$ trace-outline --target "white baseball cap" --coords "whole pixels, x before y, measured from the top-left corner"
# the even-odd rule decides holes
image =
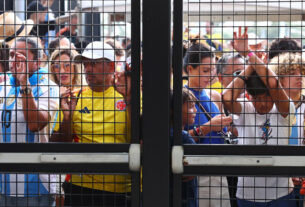
[[[100,59],[104,58],[109,60],[111,61],[115,61],[115,52],[113,48],[108,44],[104,42],[100,41],[94,41],[87,45],[87,46],[83,52],[82,54],[75,56],[74,60],[76,61],[80,61],[83,59],[81,58],[94,59]]]

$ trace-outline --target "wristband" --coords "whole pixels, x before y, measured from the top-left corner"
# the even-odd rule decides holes
[[[250,58],[255,54],[253,52],[249,52],[247,56],[249,58]]]
[[[241,76],[239,75],[235,77],[242,79],[244,82],[247,80],[245,76]]]
[[[198,129],[197,127],[196,130],[199,136],[203,136],[201,135],[203,134],[201,129],[199,125]]]
[[[197,133],[197,129],[194,125],[193,132],[195,136],[199,136],[198,131]]]
[[[195,135],[196,136],[201,136],[202,134],[202,130],[200,129],[200,125],[198,128],[194,126],[193,131],[193,132]]]

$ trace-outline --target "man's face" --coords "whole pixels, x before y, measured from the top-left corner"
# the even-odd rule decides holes
[[[14,42],[10,49],[9,56],[9,68],[12,73],[13,76],[16,77],[17,69],[17,68],[21,61],[17,56],[21,54],[21,55],[25,56],[27,61],[28,71],[29,72],[35,71],[37,68],[37,63],[38,62],[34,61],[34,56],[30,50],[28,49],[28,45],[24,42]]]
[[[270,95],[266,94],[260,94],[262,95],[258,95],[255,97],[251,97],[251,100],[256,110],[259,114],[266,114],[270,112],[274,104],[274,103]]]
[[[239,58],[230,58],[228,62],[224,69],[225,69],[223,74],[220,74],[219,78],[221,79],[221,82],[224,88],[226,88],[233,80],[234,79],[233,74],[237,71],[243,71],[245,66],[244,67],[244,63],[243,59]]]
[[[100,59],[96,60],[86,59],[86,57],[83,61],[85,69],[86,80],[90,88],[103,87],[107,87],[111,86],[113,81],[114,67],[114,63],[106,59]]]

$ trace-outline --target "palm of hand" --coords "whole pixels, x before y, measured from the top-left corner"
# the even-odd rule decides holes
[[[248,40],[247,27],[245,27],[245,30],[243,34],[241,34],[241,27],[239,27],[239,29],[238,36],[235,31],[233,35],[233,37],[234,41],[233,39],[232,45],[235,50],[242,54],[246,53],[248,50]]]

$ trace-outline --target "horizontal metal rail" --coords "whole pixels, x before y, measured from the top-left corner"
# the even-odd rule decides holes
[[[140,144],[83,144],[62,144],[54,143],[46,144],[34,144],[18,143],[16,144],[0,144],[0,172],[40,172],[51,173],[55,172],[60,173],[76,172],[81,173],[129,173],[133,171],[140,171]]]
[[[185,145],[183,146],[174,146],[172,153],[172,166],[173,172],[177,174],[194,175],[221,175],[228,176],[232,175],[247,176],[305,176],[305,147],[301,146],[260,146],[256,145],[254,146],[232,145]]]

